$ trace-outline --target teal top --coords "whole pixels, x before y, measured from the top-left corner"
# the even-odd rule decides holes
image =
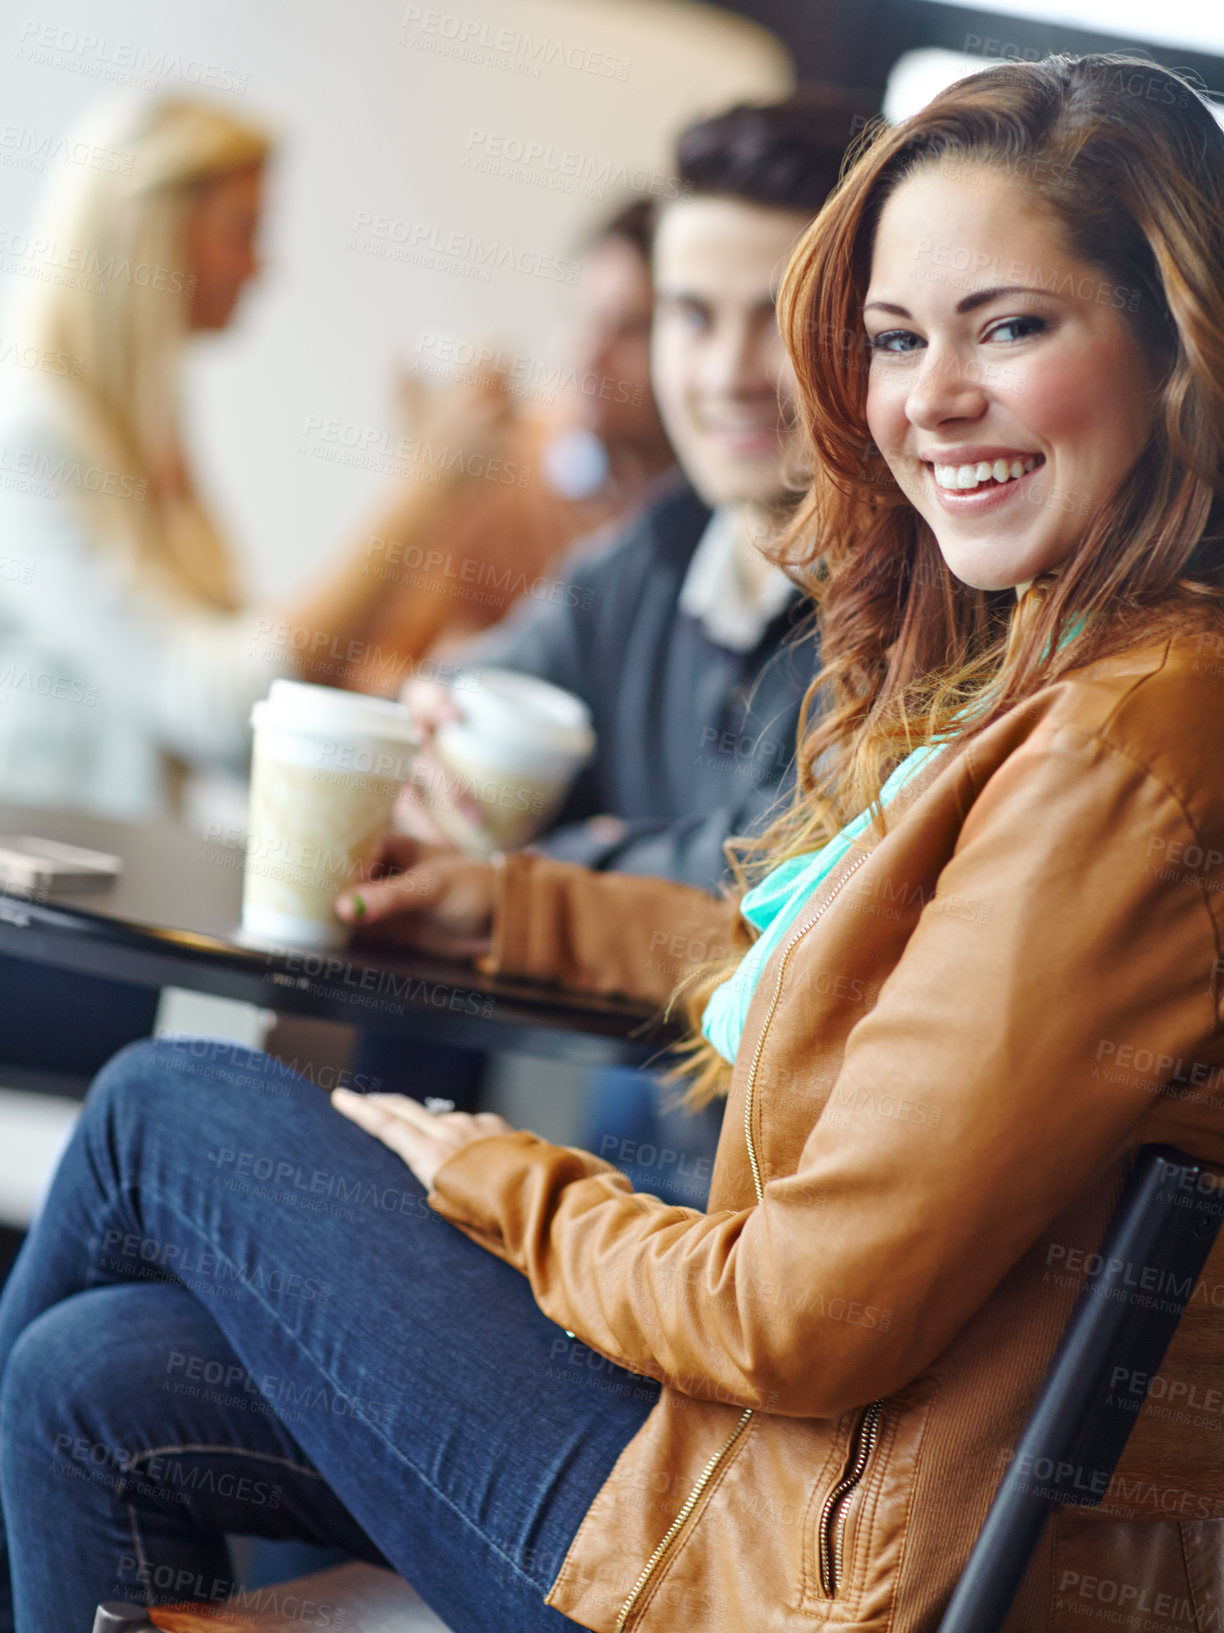
[[[761,933],[731,976],[713,991],[702,1015],[702,1032],[727,1062],[733,1062],[741,1040],[751,999],[764,967],[814,890],[844,858],[857,838],[870,826],[871,812],[865,810],[818,851],[800,854],[785,861],[745,894],[740,907],[743,917]],[[881,789],[881,804],[887,804],[944,743],[936,742],[921,745],[896,767]]]

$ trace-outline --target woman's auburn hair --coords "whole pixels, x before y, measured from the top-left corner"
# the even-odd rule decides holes
[[[733,897],[788,858],[817,849],[856,813],[873,807],[878,831],[885,825],[879,792],[889,771],[915,746],[930,739],[964,740],[1067,671],[1167,630],[1220,621],[1224,595],[1224,134],[1201,96],[1182,77],[1147,60],[1111,54],[994,66],[956,82],[895,128],[876,122],[850,151],[839,186],[798,243],[780,287],[779,324],[796,372],[798,409],[812,461],[807,490],[777,543],[776,556],[816,603],[822,665],[801,706],[793,797],[757,838],[727,842]],[[974,591],[950,574],[931,530],[904,496],[868,433],[865,409],[871,350],[862,317],[875,228],[886,199],[907,176],[934,165],[998,170],[1024,184],[1060,221],[1071,257],[1101,274],[1092,294],[1126,314],[1158,383],[1152,438],[1110,501],[1088,516],[1074,556],[1025,594]],[[674,994],[691,1025],[672,1076],[689,1080],[683,1103],[693,1109],[726,1090],[731,1069],[700,1035],[700,1019],[712,990],[732,972],[753,938],[737,915],[732,955],[695,971]],[[1060,270],[1027,269],[1055,289]]]

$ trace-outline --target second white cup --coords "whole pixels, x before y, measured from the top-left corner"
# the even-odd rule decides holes
[[[454,844],[472,854],[483,856],[523,845],[544,828],[561,805],[576,776],[592,755],[596,740],[588,708],[580,698],[539,678],[504,669],[481,669],[478,686],[454,694],[462,718],[442,724],[434,737],[429,771],[424,760],[412,779],[441,829]],[[479,816],[468,816],[461,801],[473,801]]]

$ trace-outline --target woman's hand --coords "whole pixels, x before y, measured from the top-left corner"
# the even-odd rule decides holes
[[[489,951],[497,871],[493,863],[454,852],[438,851],[406,835],[391,835],[384,844],[380,865],[397,871],[347,890],[336,899],[336,912],[341,919],[365,932],[373,928],[381,937],[453,958],[474,959]]]
[[[397,1153],[427,1189],[431,1189],[436,1171],[449,1156],[471,1142],[495,1135],[515,1132],[513,1126],[496,1113],[431,1113],[426,1106],[408,1096],[391,1093],[358,1094],[346,1089],[335,1089],[330,1097],[334,1108]]]

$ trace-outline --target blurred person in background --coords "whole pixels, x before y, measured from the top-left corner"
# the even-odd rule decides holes
[[[810,606],[787,574],[760,552],[789,514],[794,381],[774,314],[777,282],[792,247],[834,187],[861,101],[843,90],[812,86],[777,104],[737,106],[684,130],[675,155],[680,195],[660,204],[654,235],[652,385],[682,475],[651,507],[593,555],[581,546],[557,571],[565,596],[524,600],[502,623],[450,654],[466,668],[503,667],[537,676],[582,697],[598,734],[595,755],[550,829],[532,848],[597,869],[655,875],[715,891],[726,874],[725,840],[754,830],[789,784],[800,706],[818,661],[814,644],[795,640],[810,622]],[[722,1103],[693,1118],[660,1111],[655,1077],[626,1068],[598,1072],[586,1138],[592,1149],[618,1152],[641,1140],[687,1153],[691,1170],[709,1175]],[[359,1069],[409,1091],[420,1070],[395,1041],[367,1033],[358,1058]],[[469,1106],[478,1096],[481,1057],[451,1050],[449,1066],[429,1055],[434,1090]],[[394,842],[393,861],[408,866],[421,845],[448,843],[421,803],[406,809],[413,836]],[[455,710],[445,686],[414,679],[404,692],[426,729]],[[416,774],[439,787],[447,780],[422,756]],[[372,904],[395,899],[386,885],[361,895]],[[700,1203],[704,1190],[685,1179],[684,1201]],[[645,1183],[654,1191],[669,1180],[656,1172]]]
[[[557,340],[555,362],[433,335],[422,338],[422,364],[404,379],[406,429],[414,429],[432,400],[455,400],[451,417],[462,443],[464,406],[477,394],[504,392],[515,406],[502,425],[497,449],[504,470],[520,473],[514,483],[470,483],[422,539],[416,515],[386,517],[374,560],[389,592],[361,658],[347,673],[346,685],[391,694],[423,654],[441,651],[497,622],[520,596],[549,593],[548,570],[568,548],[632,512],[675,460],[655,403],[650,378],[652,198],[641,198],[624,205],[589,238],[574,306]],[[556,401],[533,409],[532,398],[556,393]]]
[[[228,772],[233,787],[245,769],[251,707],[278,672],[336,685],[340,666],[308,657],[359,639],[386,588],[368,573],[368,528],[324,581],[270,619],[244,609],[236,559],[198,491],[182,427],[179,396],[182,353],[192,335],[225,329],[258,265],[256,243],[270,142],[264,131],[201,102],[133,99],[94,112],[79,133],[111,166],[66,165],[45,199],[5,336],[40,363],[4,384],[0,413],[0,800],[139,821],[178,809],[191,772]],[[0,1061],[77,1074],[91,1071],[122,1042],[151,1030],[156,994],[84,976],[62,979],[19,960],[0,960]],[[439,484],[413,483],[388,498],[404,525],[427,526],[467,477],[448,472]],[[444,409],[463,413],[466,444],[472,447],[506,410],[502,395],[485,392]],[[453,429],[441,422],[429,434],[444,441]],[[278,645],[260,627],[288,633]]]
[[[182,426],[180,378],[184,349],[191,336],[228,327],[243,288],[258,270],[256,243],[271,140],[262,130],[200,101],[132,99],[93,113],[79,134],[116,162],[109,168],[67,165],[49,190],[30,240],[29,277],[19,281],[8,334],[45,364],[6,386],[0,405],[0,437],[6,474],[0,489],[0,536],[11,564],[0,589],[0,799],[138,820],[177,808],[185,774],[196,767],[244,771],[250,709],[277,672],[336,684],[339,665],[309,659],[361,639],[386,589],[368,570],[369,529],[313,590],[263,620],[244,604],[238,564],[198,489]],[[463,476],[461,472],[393,494],[402,525],[428,525]],[[471,445],[505,407],[488,395],[469,403],[465,435]],[[279,642],[260,632],[279,627],[290,635]]]

